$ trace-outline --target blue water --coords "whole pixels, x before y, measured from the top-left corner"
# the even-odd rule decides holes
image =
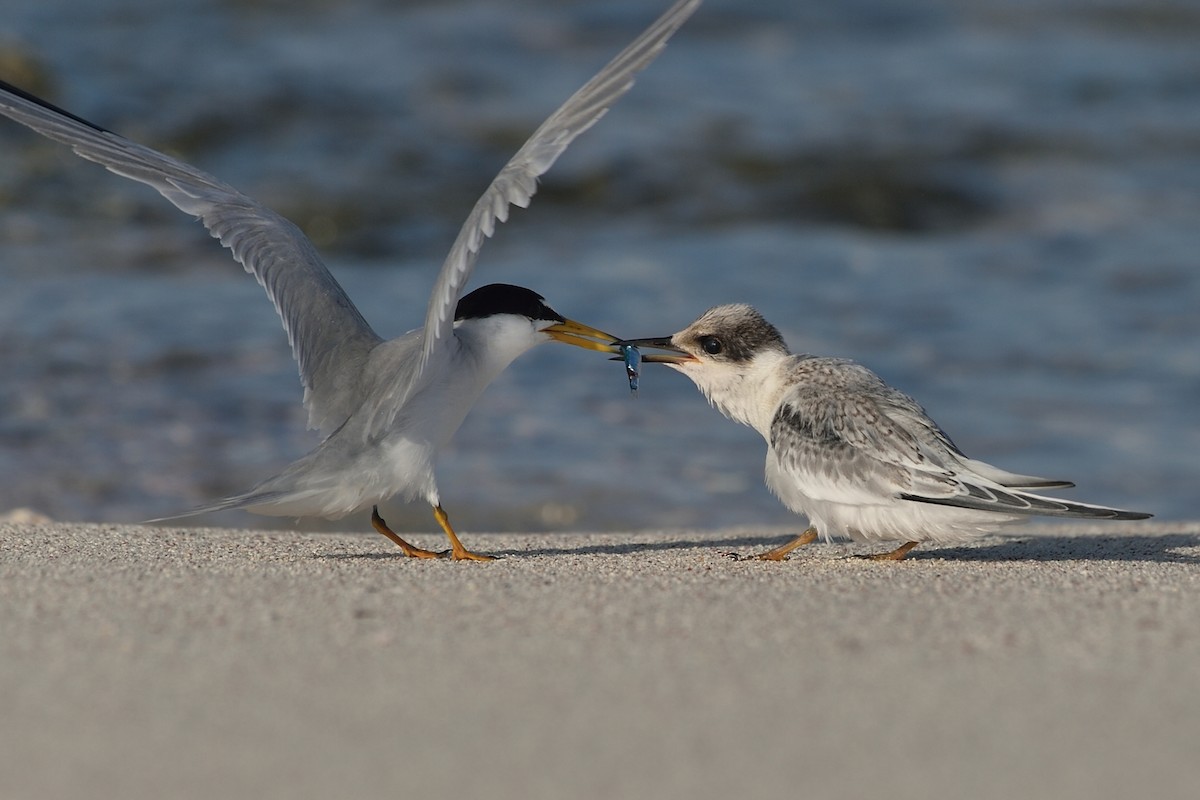
[[[714,303],[750,301],[782,329],[794,350],[856,358],[920,400],[967,453],[1014,470],[1077,481],[1073,496],[1182,519],[1200,516],[1200,15],[1200,4],[1157,2],[727,2],[707,2],[623,102],[561,158],[534,201],[485,248],[475,280],[529,284],[563,314],[628,337],[671,334]],[[185,158],[275,207],[308,230],[338,277],[381,334],[396,335],[417,324],[439,262],[476,195],[538,122],[665,6],[665,2],[275,2],[48,0],[5,8],[0,74],[100,124]],[[58,519],[132,521],[174,512],[250,486],[315,445],[300,405],[300,388],[281,327],[260,289],[203,230],[151,191],[119,178],[4,120],[0,135],[0,510],[27,505]],[[712,411],[682,376],[645,364],[638,398],[631,398],[622,366],[573,348],[542,347],[525,356],[487,392],[443,458],[438,477],[446,507],[462,530],[671,528],[795,523],[762,486],[763,441]],[[433,527],[421,505],[388,507],[397,525]],[[278,523],[238,512],[206,519],[225,526]]]

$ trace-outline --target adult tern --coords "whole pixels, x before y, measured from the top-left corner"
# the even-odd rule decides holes
[[[634,76],[658,56],[669,38],[699,6],[701,0],[679,0],[551,115],[501,170],[470,211],[435,280],[423,326],[389,341],[376,334],[322,262],[313,244],[295,225],[248,196],[191,165],[131,141],[11,85],[0,82],[0,113],[122,176],[151,186],[182,210],[197,217],[264,288],[280,315],[299,368],[310,425],[325,437],[314,450],[250,490],[181,515],[237,508],[268,515],[338,517],[371,507],[373,526],[410,556],[425,558],[446,555],[414,547],[389,528],[379,514],[377,504],[393,496],[428,501],[451,546],[449,556],[457,560],[488,560],[462,546],[442,507],[434,473],[435,460],[485,387],[518,356],[538,344],[552,340],[609,353],[616,337],[562,317],[531,290],[498,283],[462,296],[483,242],[508,215],[510,205],[527,206],[542,176],[575,138],[592,126],[633,84]]]

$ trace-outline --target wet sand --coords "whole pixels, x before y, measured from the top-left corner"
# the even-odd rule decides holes
[[[0,798],[249,797],[572,798],[887,797],[1061,798],[1190,797],[1200,783],[1200,524],[1034,527],[960,548],[918,551],[900,564],[848,559],[870,547],[812,544],[785,563],[735,562],[725,552],[752,552],[782,541],[787,532],[464,535],[467,546],[505,556],[486,565],[407,561],[380,536],[361,534],[303,534],[76,524],[22,525],[0,523]],[[440,547],[438,536],[421,534],[417,542]]]

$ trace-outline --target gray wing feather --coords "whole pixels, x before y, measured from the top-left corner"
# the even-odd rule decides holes
[[[1073,482],[1020,474],[1010,472],[981,461],[963,458],[972,472],[1005,487],[1016,488],[1056,489],[1071,488],[1075,486]]]
[[[903,499],[920,502],[1008,514],[1124,520],[1141,520],[1153,516],[1146,513],[1121,510],[1090,504],[1062,500],[1019,491],[1006,491],[995,487],[983,486],[963,480],[958,487],[959,491],[952,495],[931,497],[904,493],[900,495]]]
[[[449,341],[453,326],[453,314],[463,289],[471,276],[484,240],[493,235],[497,222],[506,222],[510,206],[527,207],[536,191],[538,177],[545,173],[575,138],[595,124],[619,98],[632,87],[636,73],[651,63],[664,48],[667,40],[700,5],[701,0],[679,0],[543,122],[503,168],[475,204],[456,237],[435,281],[420,336],[422,341],[416,369],[395,374],[392,385],[378,387],[378,400],[363,433],[370,439],[392,426],[401,407],[425,378],[425,369],[434,353]]]
[[[864,367],[846,360],[804,358],[797,363],[805,375],[796,381],[780,403],[771,425],[771,444],[777,458],[791,471],[846,491],[865,490],[876,496],[888,496],[920,486],[935,490],[948,486],[963,455],[913,399],[890,387]]]
[[[17,88],[0,81],[0,112],[49,138],[70,146],[79,156],[100,164],[114,173],[151,186],[180,209],[199,218],[204,225],[262,285],[278,311],[300,370],[311,426],[329,434],[352,410],[353,395],[348,389],[355,365],[361,366],[371,349],[381,341],[328,271],[310,241],[294,224],[232,187],[183,162],[133,142],[53,106]]]
[[[300,368],[311,425],[328,434],[352,413],[363,366],[381,340],[362,317],[320,259],[310,241],[292,223],[229,186],[187,164],[130,141],[0,82],[0,112],[115,172],[155,188],[179,208],[197,216],[265,288],[281,317]],[[668,39],[700,5],[700,0],[679,0],[544,122],[500,172],[474,206],[442,266],[434,287],[421,333],[423,344],[417,369],[396,374],[394,387],[379,387],[380,398],[386,398],[391,412],[372,412],[372,431],[392,425],[395,414],[418,383],[433,352],[450,338],[454,308],[472,272],[484,239],[492,236],[497,221],[505,222],[510,205],[527,206],[537,189],[537,180],[577,136],[592,127],[633,84],[634,75],[654,60]]]
[[[891,387],[858,363],[832,359],[801,359],[797,367],[809,376],[795,383],[781,403],[772,422],[771,441],[778,458],[793,472],[848,492],[861,488],[875,495],[899,497],[906,500],[1008,514],[1081,517],[1130,520],[1148,518],[1146,514],[1063,500],[1020,491],[1025,488],[1065,488],[1074,484],[1013,473],[965,456],[912,398]]]
[[[453,313],[463,288],[471,275],[484,240],[493,234],[497,222],[506,222],[510,205],[527,207],[537,188],[537,179],[548,170],[574,139],[595,124],[633,85],[635,74],[651,63],[664,48],[667,40],[700,5],[700,0],[679,0],[572,96],[542,124],[499,173],[476,203],[446,257],[433,289],[424,324],[424,347],[420,365],[422,370],[434,351],[448,339],[453,325]]]

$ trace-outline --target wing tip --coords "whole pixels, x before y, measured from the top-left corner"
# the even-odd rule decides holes
[[[46,110],[70,119],[101,133],[112,134],[113,132],[55,105],[44,99],[6,81],[0,79],[0,89],[29,103],[40,107]]]
[[[1132,521],[1152,518],[1153,514],[1079,503],[1014,492],[998,492],[993,490],[991,494],[996,499],[990,500],[984,499],[977,495],[938,498],[900,492],[899,498],[903,500],[1003,514],[1008,514],[1107,519],[1118,521]]]

